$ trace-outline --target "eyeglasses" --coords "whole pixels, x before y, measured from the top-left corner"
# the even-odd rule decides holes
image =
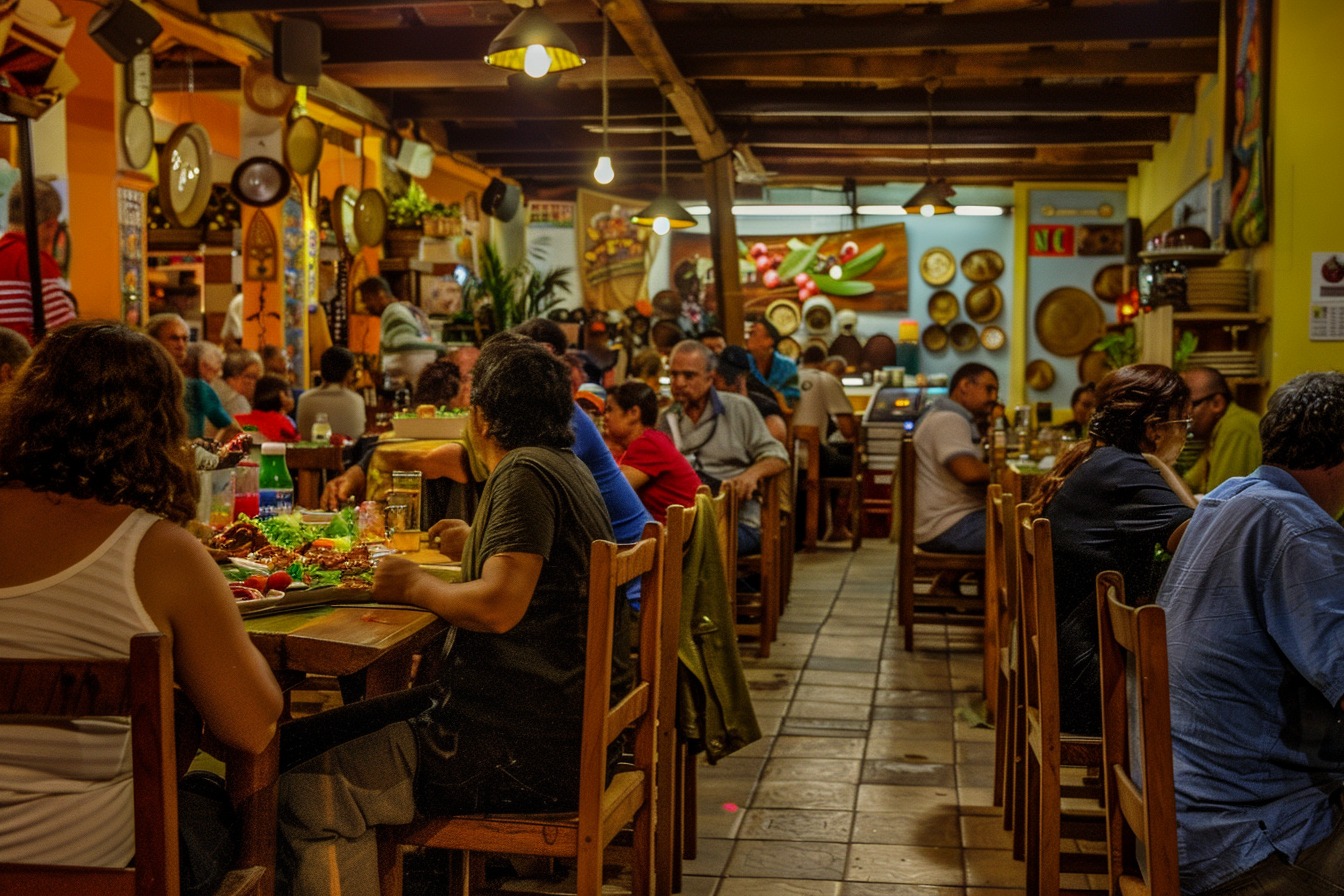
[[[1192,418],[1184,418],[1182,419],[1177,419],[1161,421],[1152,421],[1154,426],[1169,426],[1178,425],[1185,429],[1189,429],[1193,422]]]

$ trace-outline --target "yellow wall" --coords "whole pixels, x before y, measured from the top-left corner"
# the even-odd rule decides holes
[[[1270,111],[1274,140],[1272,145],[1273,189],[1271,197],[1271,244],[1265,250],[1273,281],[1261,283],[1260,296],[1273,296],[1271,379],[1275,386],[1306,370],[1344,369],[1344,342],[1311,342],[1307,337],[1312,252],[1344,251],[1344,167],[1340,164],[1338,147],[1344,144],[1344,119],[1338,114],[1341,77],[1344,73],[1339,35],[1344,32],[1344,4],[1334,0],[1277,0],[1273,7],[1274,35],[1271,42]]]
[[[1220,77],[1206,76],[1199,81],[1195,113],[1173,117],[1171,139],[1166,143],[1155,146],[1152,161],[1139,164],[1139,174],[1130,181],[1130,215],[1140,219],[1145,226],[1164,212],[1193,186],[1207,176],[1217,179],[1222,175],[1223,149],[1224,94]]]

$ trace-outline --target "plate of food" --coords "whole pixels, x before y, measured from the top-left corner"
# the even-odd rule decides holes
[[[439,408],[432,405],[419,405],[413,415],[400,415],[393,418],[393,428],[396,436],[417,439],[461,439],[465,433],[468,412],[464,409],[449,409]]]

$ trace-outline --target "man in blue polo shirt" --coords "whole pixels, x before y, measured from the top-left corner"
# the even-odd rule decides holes
[[[1211,491],[1195,511],[1157,599],[1167,614],[1172,730],[1182,894],[1344,894],[1344,829],[1339,803],[1344,774],[1344,528],[1335,520],[1344,509],[1344,373],[1312,373],[1299,376],[1275,392],[1260,426],[1264,463],[1249,476],[1231,479]]]

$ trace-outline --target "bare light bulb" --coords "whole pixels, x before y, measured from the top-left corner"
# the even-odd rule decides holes
[[[533,78],[540,78],[547,74],[551,67],[551,60],[545,48],[539,44],[532,44],[527,47],[524,57],[524,73]]]
[[[654,233],[660,235],[665,235],[669,232],[671,228],[669,219],[665,216],[660,215],[653,221],[652,229]]]
[[[935,213],[934,205],[925,203],[920,209],[920,213],[922,216],[929,217],[933,216]]]
[[[598,158],[593,174],[594,179],[597,183],[605,185],[611,183],[614,178],[614,170],[611,158],[608,154],[603,154]]]

